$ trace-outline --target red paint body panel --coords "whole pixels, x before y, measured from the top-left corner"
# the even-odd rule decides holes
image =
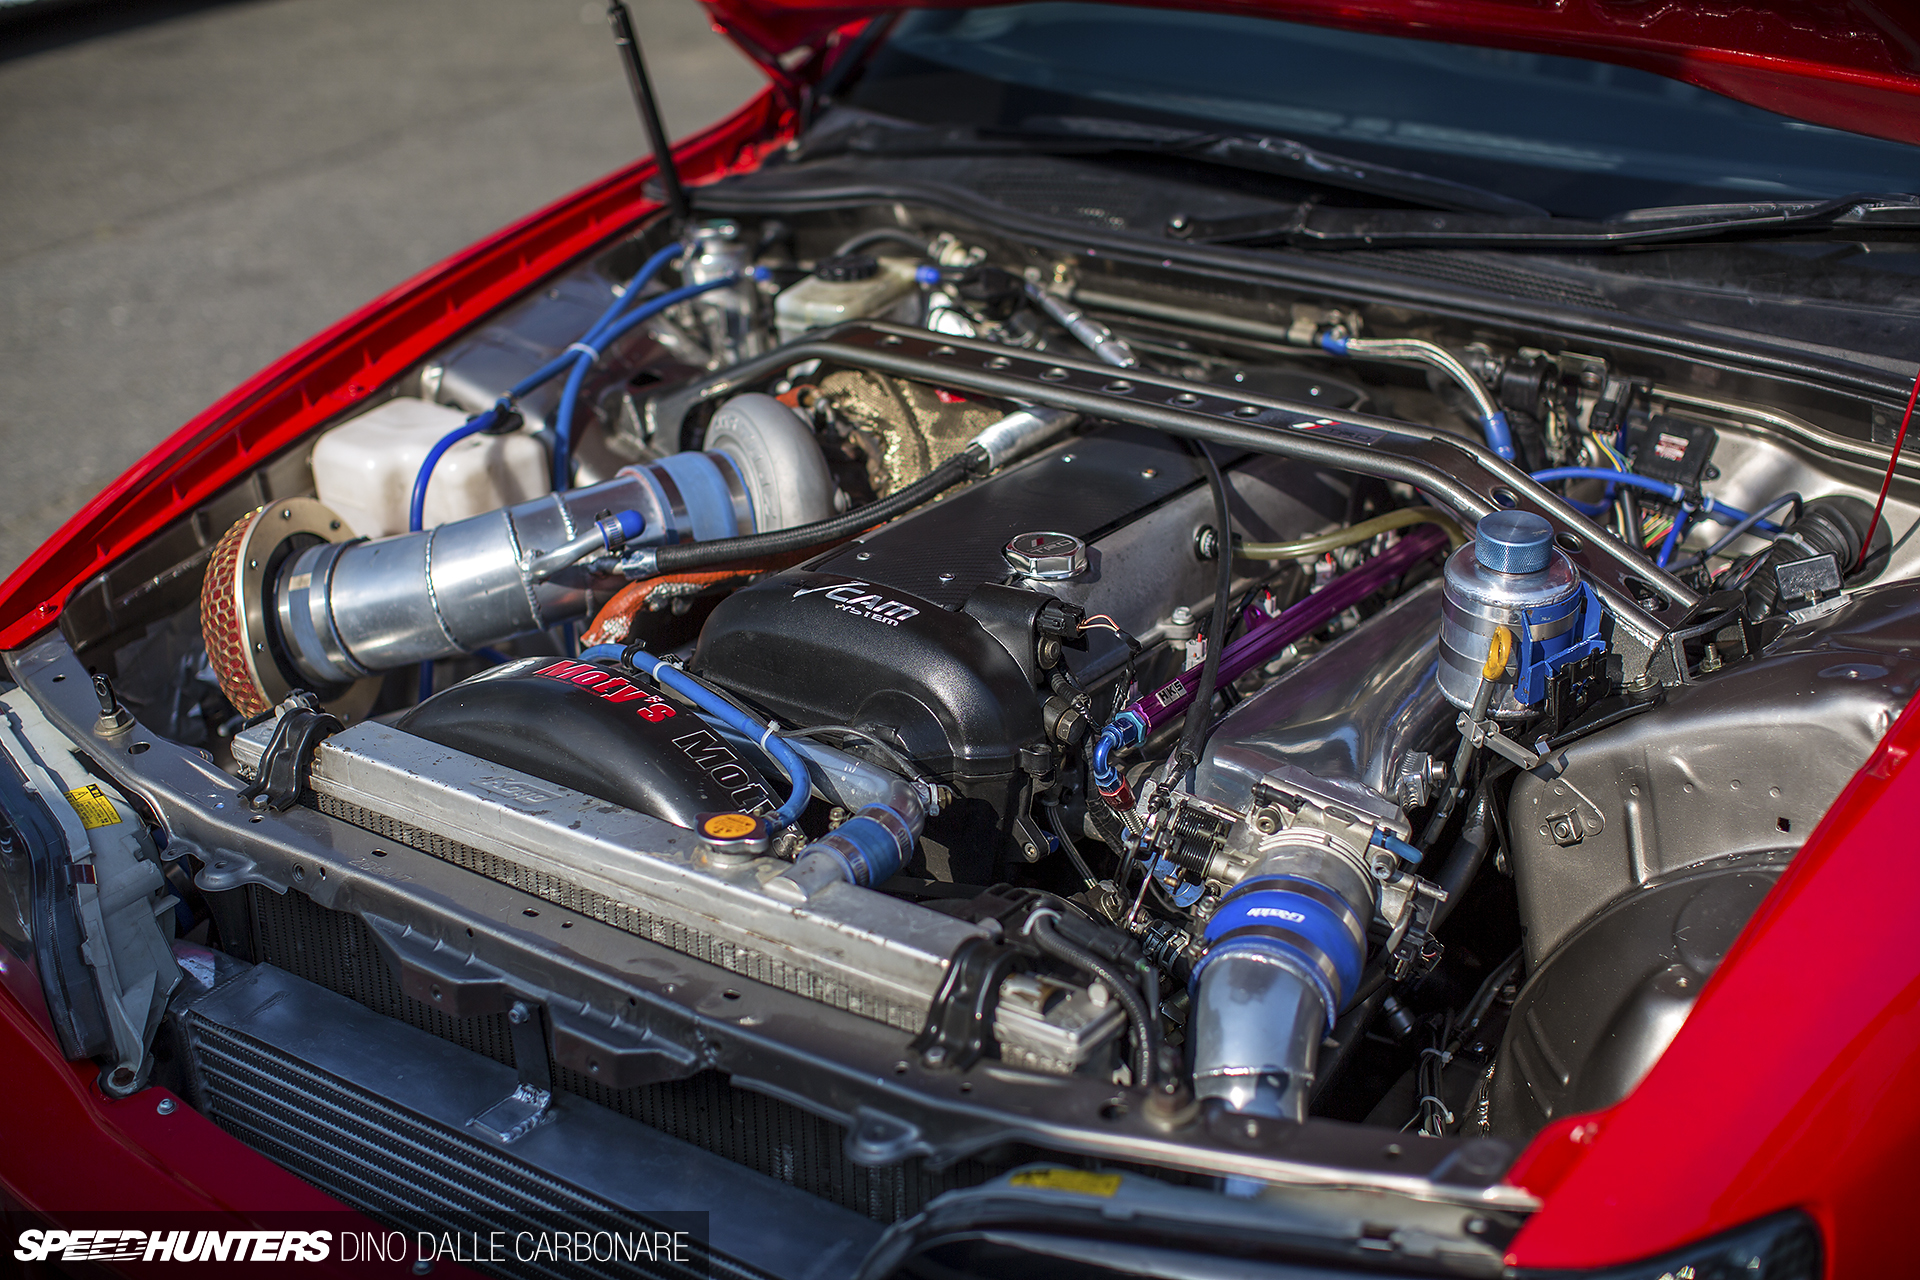
[[[1796,118],[1898,141],[1920,143],[1920,11],[1914,5],[1858,0],[1723,0],[1698,4],[1679,0],[1185,0],[1157,7],[1189,8],[1283,19],[1370,32],[1601,60],[1655,72]],[[817,42],[827,32],[850,22],[905,8],[979,7],[976,0],[919,0],[911,4],[873,0],[703,0],[724,30],[775,53]],[[1118,0],[1151,5],[1153,0]]]
[[[1546,1202],[1512,1245],[1509,1262],[1531,1266],[1590,1266],[1645,1257],[1785,1208],[1802,1207],[1820,1221],[1832,1276],[1914,1274],[1912,1203],[1920,1184],[1920,965],[1903,890],[1881,895],[1874,886],[1905,881],[1920,861],[1920,701],[1903,713],[1877,751],[1835,803],[1728,954],[1673,1043],[1635,1092],[1604,1114],[1561,1121],[1538,1137],[1508,1177]]]
[[[94,499],[0,586],[0,649],[16,649],[54,624],[60,603],[74,587],[358,400],[538,283],[629,230],[659,206],[641,190],[655,168],[649,159],[616,172],[449,259],[363,308],[260,373],[176,433]],[[125,1101],[108,1100],[93,1084],[97,1066],[64,1063],[46,1025],[0,988],[0,1095],[35,1103],[0,1108],[0,1196],[57,1225],[62,1213],[96,1209],[229,1212],[348,1211],[344,1206],[246,1147],[185,1105],[166,1118],[154,1110],[163,1093],[153,1088]],[[792,128],[792,115],[771,90],[677,149],[684,176],[695,182],[754,167]]]
[[[15,1103],[0,1109],[0,1149],[10,1157],[0,1171],[0,1193],[56,1226],[63,1214],[108,1209],[150,1212],[214,1212],[236,1214],[295,1211],[345,1214],[353,1211],[245,1146],[179,1100],[171,1116],[157,1113],[160,1100],[174,1096],[156,1087],[127,1100],[109,1100],[94,1084],[99,1069],[89,1062],[65,1063],[41,1026],[8,992],[0,992],[0,1090]],[[336,1270],[320,1263],[317,1276]]]
[[[1911,707],[1813,835],[1705,990],[1691,1019],[1641,1088],[1605,1115],[1564,1119],[1535,1140],[1510,1176],[1546,1202],[1509,1252],[1516,1266],[1590,1266],[1645,1257],[1790,1205],[1808,1208],[1825,1230],[1832,1275],[1897,1273],[1911,1238],[1902,1211],[1920,1179],[1920,965],[1898,916],[1887,916],[1873,890],[1920,852],[1911,815],[1920,812],[1920,714]],[[74,586],[546,278],[626,232],[656,207],[642,192],[650,161],[625,168],[424,273],[279,361],[193,421],[103,492],[0,587],[0,648],[17,648],[51,625]],[[1605,59],[1651,69],[1809,120],[1920,143],[1920,22],[1840,0],[1724,5],[1553,0],[1303,0],[1283,6],[1249,0],[1208,0],[1204,7],[1371,30]],[[339,1207],[183,1108],[161,1126],[152,1091],[128,1103],[110,1103],[92,1087],[92,1066],[63,1064],[44,1031],[8,996],[0,995],[0,1092],[43,1101],[0,1114],[0,1149],[60,1151],[60,1159],[8,1164],[6,1192],[36,1211],[97,1207],[274,1210]],[[718,22],[767,64],[783,53],[894,6],[827,0],[708,0]],[[772,90],[679,149],[685,176],[695,182],[754,167],[792,131],[791,93]],[[817,59],[776,74],[787,83],[818,73]]]

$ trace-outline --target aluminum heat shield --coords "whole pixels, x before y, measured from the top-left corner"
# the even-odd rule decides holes
[[[920,1030],[951,955],[979,927],[846,883],[830,886],[797,906],[768,897],[761,886],[791,864],[768,857],[726,864],[708,858],[693,832],[370,721],[333,735],[317,751],[309,782],[320,811],[583,914],[770,985],[909,1031]],[[247,769],[255,768],[274,723],[268,722],[235,737],[235,758]]]

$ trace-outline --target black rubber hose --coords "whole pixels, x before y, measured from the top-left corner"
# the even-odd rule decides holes
[[[1167,780],[1172,783],[1197,761],[1211,714],[1211,703],[1217,688],[1220,658],[1231,615],[1232,557],[1232,535],[1227,491],[1223,477],[1206,444],[1189,440],[1189,445],[1205,464],[1215,507],[1217,576],[1215,597],[1205,659],[1192,704],[1188,709],[1179,746],[1171,760]]]
[[[1364,989],[1339,1019],[1330,1035],[1337,1047],[1332,1055],[1319,1062],[1310,1094],[1310,1104],[1318,1099],[1349,1063],[1365,1037],[1366,1029],[1386,998],[1383,972],[1370,989]]]
[[[834,248],[828,257],[836,258],[857,252],[876,244],[892,242],[910,247],[920,256],[927,256],[929,241],[927,237],[899,227],[880,227],[856,234]]]
[[[1082,879],[1090,893],[1098,892],[1098,881],[1080,853],[1068,830],[1057,798],[1049,797],[1044,806],[1050,825],[1063,850]]]
[[[1483,783],[1476,791],[1474,799],[1464,816],[1462,827],[1445,862],[1434,881],[1447,892],[1447,898],[1436,907],[1428,927],[1430,932],[1437,929],[1452,912],[1478,873],[1492,844],[1495,832],[1493,805],[1487,786]]]
[[[1040,948],[1051,956],[1104,982],[1121,1003],[1135,1027],[1134,1084],[1149,1088],[1153,1082],[1157,1039],[1147,1006],[1139,991],[1111,964],[1062,938],[1045,915],[1038,915],[1031,922],[1028,932]]]
[[[978,467],[984,467],[985,459],[970,449],[947,460],[920,481],[884,498],[828,520],[767,533],[662,546],[656,550],[655,572],[661,574],[681,572],[707,566],[768,557],[837,541],[914,508],[964,479]]]

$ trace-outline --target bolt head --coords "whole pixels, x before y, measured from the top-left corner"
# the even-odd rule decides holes
[[[173,1114],[179,1106],[174,1098],[163,1098],[157,1104],[156,1109],[157,1115],[166,1116]]]

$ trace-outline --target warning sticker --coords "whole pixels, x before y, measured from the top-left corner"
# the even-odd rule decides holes
[[[84,827],[89,830],[117,825],[121,819],[111,802],[97,785],[90,785],[64,793],[81,820]]]
[[[759,825],[751,815],[736,813],[725,813],[708,816],[703,823],[704,834],[717,839],[735,839],[749,835]]]
[[[1093,1172],[1067,1168],[1048,1167],[1022,1170],[1011,1175],[1010,1184],[1014,1186],[1064,1191],[1110,1198],[1121,1185],[1123,1175]]]

